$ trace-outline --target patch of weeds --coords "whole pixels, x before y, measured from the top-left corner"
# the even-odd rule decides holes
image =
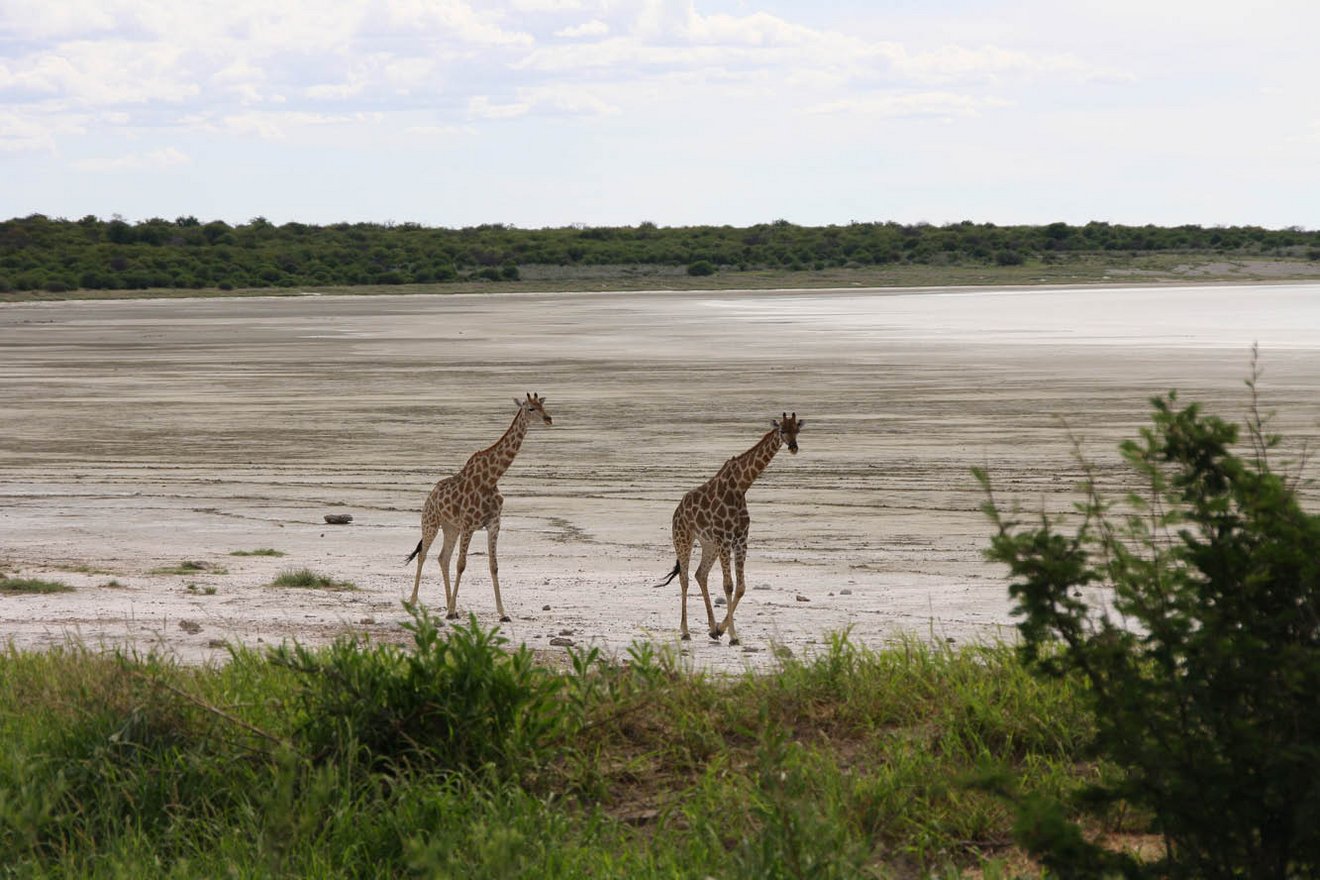
[[[204,561],[184,560],[175,565],[162,567],[151,570],[150,574],[183,575],[203,573],[220,575],[228,573],[227,569]]]
[[[102,588],[119,589],[127,588],[125,587],[127,586],[116,578],[113,578],[101,585]]]
[[[280,588],[299,588],[347,591],[358,590],[357,586],[349,581],[340,581],[326,575],[305,568],[297,570],[284,571],[272,581],[269,586]]]
[[[196,595],[215,595],[217,591],[214,586],[199,587],[196,583],[189,583],[185,588],[186,592]]]
[[[231,551],[229,555],[239,557],[283,557],[287,555],[285,552],[277,550],[273,548],[260,548],[252,550],[241,550]]]
[[[72,573],[99,575],[111,575],[115,573],[110,570],[87,564],[80,564],[69,566],[61,566],[61,570]]]
[[[61,582],[48,581],[34,578],[16,578],[0,577],[0,593],[19,594],[42,594],[74,591],[74,588]]]

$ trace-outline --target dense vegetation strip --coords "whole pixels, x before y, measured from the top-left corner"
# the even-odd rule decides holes
[[[660,227],[648,222],[632,227],[577,227],[524,229],[497,223],[459,229],[426,227],[413,223],[273,224],[259,217],[238,225],[187,217],[130,222],[88,216],[75,221],[36,215],[0,222],[0,292],[98,290],[286,288],[290,287],[422,284],[475,280],[516,280],[527,266],[591,267],[628,265],[682,267],[695,276],[723,270],[821,270],[830,268],[923,265],[1016,266],[1028,261],[1048,262],[1083,254],[1215,253],[1231,256],[1267,256],[1320,261],[1320,231],[1252,227],[1128,226],[1097,222],[1080,225],[1001,226],[966,222],[944,225],[862,222],[819,227],[799,226],[782,220],[748,227],[718,226]]]
[[[975,864],[997,877],[1011,845],[1012,805],[971,780],[987,766],[1003,766],[1027,791],[1057,799],[1105,772],[1079,755],[1094,726],[1072,684],[1033,677],[1008,647],[949,649],[916,643],[871,652],[838,635],[812,660],[784,656],[774,672],[717,678],[692,671],[671,653],[639,643],[623,659],[576,651],[562,667],[548,666],[473,622],[447,631],[419,611],[408,647],[345,639],[325,649],[287,647],[262,653],[238,649],[224,666],[191,669],[149,657],[111,656],[78,649],[0,654],[0,850],[15,877],[182,876],[767,877],[953,876]],[[1111,831],[1134,819],[1115,815],[1104,823]]]

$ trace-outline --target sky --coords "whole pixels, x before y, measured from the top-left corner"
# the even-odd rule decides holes
[[[925,222],[1185,224],[1320,227],[1320,1],[1295,0],[656,0],[0,0],[0,217],[196,218],[241,223],[260,216],[274,223],[394,222],[451,228],[500,222],[520,227],[790,223]]]

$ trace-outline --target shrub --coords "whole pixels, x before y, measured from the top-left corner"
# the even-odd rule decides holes
[[[690,276],[709,276],[715,274],[716,268],[709,260],[698,260],[687,266],[687,274]]]
[[[535,663],[531,652],[525,645],[510,653],[496,630],[484,631],[472,617],[467,625],[454,628],[446,639],[424,608],[414,608],[412,621],[404,626],[413,633],[414,649],[408,652],[396,645],[365,646],[352,638],[342,639],[326,650],[281,647],[272,653],[273,661],[298,673],[301,686],[295,698],[302,704],[304,720],[296,735],[319,759],[349,760],[360,756],[373,768],[382,769],[403,765],[450,770],[477,770],[492,764],[497,772],[514,772],[542,757],[558,728],[557,696],[562,680]]]
[[[1233,452],[1238,427],[1179,403],[1175,393],[1153,399],[1153,424],[1120,449],[1144,488],[1121,508],[1100,495],[1093,477],[1087,477],[1076,531],[1066,535],[1048,520],[1029,528],[1004,518],[994,502],[985,473],[977,472],[989,496],[985,508],[997,527],[988,556],[1009,566],[1025,658],[1041,675],[1084,678],[1097,723],[1094,748],[1126,770],[1122,780],[1092,791],[1095,804],[1125,801],[1150,810],[1167,850],[1156,870],[1177,876],[1275,878],[1313,876],[1320,870],[1320,620],[1320,517],[1303,511],[1292,484],[1270,468],[1269,451],[1279,439],[1267,434],[1256,409],[1254,382],[1247,454]],[[1033,801],[1024,815],[1022,840],[1062,876],[1094,876],[1116,867],[1135,877],[1140,866],[1111,857],[1086,843],[1053,811]]]

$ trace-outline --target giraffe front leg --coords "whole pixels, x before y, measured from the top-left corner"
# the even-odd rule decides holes
[[[497,542],[500,526],[499,519],[495,519],[487,526],[488,538],[488,560],[498,616],[501,622],[510,622],[511,618],[506,614],[502,603],[498,577]]]
[[[714,563],[716,555],[711,546],[703,543],[701,556],[696,573],[696,578],[701,590],[708,617],[708,634],[710,638],[719,640],[721,633],[716,627],[714,611],[708,588],[708,575]]]
[[[446,618],[451,620],[459,618],[457,608],[457,600],[461,578],[466,566],[466,558],[472,535],[471,531],[463,531],[458,539],[459,553],[453,583],[453,590],[448,602]]]

